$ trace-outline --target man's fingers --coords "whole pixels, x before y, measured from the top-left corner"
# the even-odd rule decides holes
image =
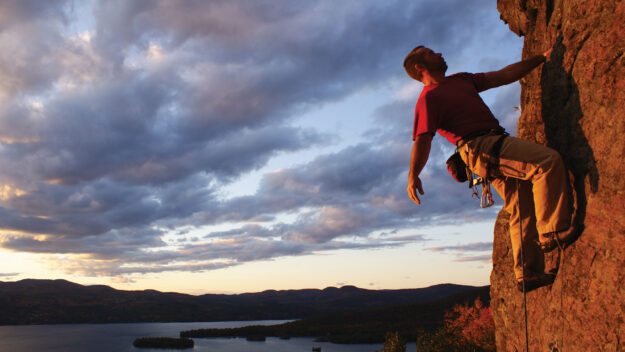
[[[421,185],[422,184],[418,184],[416,187],[417,191],[418,189],[419,194],[423,195],[424,193],[423,189]]]
[[[411,198],[415,204],[420,205],[421,203],[420,199],[416,194],[415,192]]]
[[[553,49],[551,48],[549,49],[543,53],[543,55],[545,58],[547,62],[551,60],[551,54]]]
[[[420,199],[416,194],[415,192],[413,200],[417,205],[420,205],[421,203]]]
[[[419,179],[418,178],[415,186],[419,193],[419,194],[423,195],[424,193],[422,186],[421,180]]]
[[[419,194],[423,195],[424,193],[422,186],[421,181],[418,177],[414,178],[410,178],[408,183],[407,192],[409,197],[415,204],[420,205],[421,201],[418,195]]]
[[[408,195],[411,200],[418,205],[422,204],[417,194],[416,189],[412,188],[413,187],[408,187]]]

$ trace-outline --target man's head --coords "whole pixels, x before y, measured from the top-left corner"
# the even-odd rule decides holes
[[[424,71],[428,71],[430,73],[445,73],[447,69],[447,64],[440,53],[436,53],[427,47],[421,46],[417,46],[408,54],[404,60],[404,68],[410,77],[418,81],[422,81]]]

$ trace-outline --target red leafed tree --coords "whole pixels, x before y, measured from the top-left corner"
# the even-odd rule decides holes
[[[474,345],[485,351],[495,351],[495,329],[490,307],[485,307],[478,297],[472,305],[457,305],[450,311],[445,314],[445,327],[451,332],[459,338],[470,344]]]

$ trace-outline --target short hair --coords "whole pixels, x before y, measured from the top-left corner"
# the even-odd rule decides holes
[[[424,45],[419,45],[410,51],[404,60],[403,66],[408,75],[412,78],[421,82],[422,76],[415,68],[415,65],[422,62],[420,54],[417,54],[418,49],[424,48]]]

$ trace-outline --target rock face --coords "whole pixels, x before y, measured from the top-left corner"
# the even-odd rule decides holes
[[[574,187],[580,196],[581,215],[586,228],[577,241],[560,255],[548,254],[545,259],[548,264],[559,263],[558,277],[552,286],[538,289],[527,294],[529,337],[529,351],[625,351],[625,53],[625,0],[497,0],[497,6],[502,18],[515,33],[524,37],[523,57],[541,53],[553,46],[552,60],[523,79],[521,96],[522,112],[518,127],[518,136],[547,145],[559,151],[575,177]],[[525,351],[523,296],[513,287],[512,257],[508,235],[507,214],[501,213],[496,225],[493,259],[494,267],[491,276],[491,301],[496,327],[497,351]]]

